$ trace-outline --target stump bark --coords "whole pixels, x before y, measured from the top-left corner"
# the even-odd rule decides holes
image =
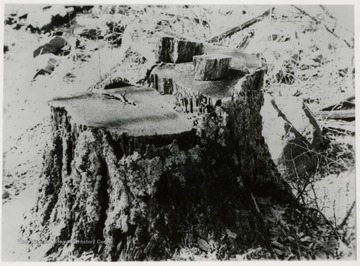
[[[214,80],[221,79],[227,76],[229,71],[230,65],[231,57],[223,55],[201,55],[197,56],[193,56],[193,60],[195,68],[195,79],[204,81],[209,80]]]
[[[169,63],[174,63],[191,62],[194,56],[203,54],[203,44],[201,43],[193,42],[185,40],[178,39],[173,37],[164,37],[159,40],[157,47],[157,57],[158,61]]]
[[[205,237],[234,252],[263,244],[263,226],[254,214],[253,196],[270,198],[276,202],[288,203],[296,202],[289,186],[280,176],[272,160],[267,146],[262,135],[262,119],[260,112],[263,101],[263,69],[234,80],[209,86],[194,86],[200,82],[187,84],[186,90],[189,95],[197,95],[193,99],[200,99],[206,112],[190,113],[175,111],[173,102],[188,99],[179,95],[186,87],[180,88],[171,95],[161,95],[151,88],[128,87],[106,91],[110,94],[124,95],[133,105],[100,95],[88,94],[56,100],[50,103],[52,112],[52,142],[45,154],[37,203],[28,216],[22,229],[22,240],[29,244],[29,251],[44,250],[44,260],[75,260],[89,258],[111,261],[124,260],[153,260],[168,259],[186,241],[190,241],[190,245],[197,243]],[[176,88],[184,79],[175,75],[171,86]],[[227,85],[225,90],[216,91],[219,84]],[[46,246],[39,243],[39,239],[46,242]]]

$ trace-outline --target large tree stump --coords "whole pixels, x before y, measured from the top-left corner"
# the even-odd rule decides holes
[[[31,251],[42,245],[35,241],[42,238],[47,244],[44,256],[48,260],[67,260],[83,258],[90,254],[99,260],[141,260],[166,259],[188,236],[185,232],[189,223],[193,225],[194,234],[191,241],[198,243],[200,235],[213,235],[214,241],[237,250],[249,248],[248,243],[260,245],[262,240],[255,232],[261,230],[253,214],[250,192],[256,196],[272,197],[276,201],[289,203],[293,200],[290,188],[279,176],[269,154],[267,146],[263,141],[260,111],[263,99],[262,91],[263,71],[258,71],[239,80],[240,84],[230,97],[225,97],[221,106],[211,107],[208,112],[194,116],[174,111],[171,105],[174,95],[162,95],[150,88],[127,87],[108,91],[113,97],[96,94],[87,94],[56,100],[50,103],[52,107],[52,144],[45,154],[42,181],[37,203],[22,230],[22,239],[28,243]],[[210,106],[206,98],[216,96],[211,90],[205,89],[203,100]],[[231,238],[221,238],[229,231],[233,232]],[[115,99],[121,96],[129,100],[124,102]]]
[[[213,55],[203,55],[193,56],[193,60],[195,68],[195,80],[215,80],[224,78],[228,74],[230,65],[231,57],[222,55],[211,54]]]
[[[157,57],[158,61],[169,63],[173,63],[190,62],[192,61],[194,55],[199,55],[203,54],[203,43],[192,42],[190,41],[177,39],[173,37],[164,37],[159,40],[158,45]]]
[[[262,118],[260,112],[263,101],[263,70],[257,70],[248,75],[232,69],[226,79],[206,82],[195,80],[193,62],[179,64],[164,64],[153,69],[148,81],[153,88],[132,86],[109,90],[103,95],[90,93],[50,101],[52,116],[52,140],[45,154],[37,203],[28,216],[22,229],[22,240],[27,242],[30,251],[44,251],[44,260],[62,260],[83,259],[90,255],[99,260],[150,260],[169,259],[184,241],[190,241],[190,246],[203,241],[199,236],[205,236],[229,250],[243,250],[265,243],[259,232],[265,233],[260,220],[253,215],[257,213],[253,197],[269,197],[277,203],[293,203],[295,199],[288,184],[281,178],[272,160],[262,134]],[[176,60],[192,58],[196,49],[190,49],[191,53],[181,53],[183,47],[180,41],[172,47]],[[39,243],[39,239],[46,241],[46,247]],[[184,112],[178,111],[179,104]]]

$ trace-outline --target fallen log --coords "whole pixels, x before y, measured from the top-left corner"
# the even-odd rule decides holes
[[[324,119],[322,120],[329,119],[338,119],[351,120],[355,119],[355,110],[339,110],[337,111],[319,111],[314,114],[318,119]]]
[[[328,106],[321,109],[321,111],[328,111],[350,109],[354,109],[355,107],[355,95],[352,96],[347,98],[341,101],[338,101]]]
[[[320,122],[320,123],[323,127],[329,129],[327,130],[343,132],[347,133],[351,133],[351,134],[355,133],[355,124],[352,122],[340,121],[334,120],[330,120],[328,121]]]
[[[263,20],[266,17],[273,12],[274,8],[270,8],[272,9],[267,10],[262,14],[258,16],[247,21],[240,25],[228,30],[225,32],[219,35],[213,37],[206,42],[212,43],[213,42],[217,42],[238,32],[244,29],[249,27],[258,22]]]

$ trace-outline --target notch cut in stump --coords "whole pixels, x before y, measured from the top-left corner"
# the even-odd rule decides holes
[[[203,43],[192,42],[190,41],[177,39],[173,37],[164,37],[159,40],[157,48],[157,60],[168,63],[174,63],[191,62],[194,56],[203,54]]]
[[[204,80],[202,81],[211,80],[215,80],[224,78],[228,75],[231,57],[223,55],[215,54],[210,55],[205,55],[193,56],[193,60],[195,68],[195,80]]]

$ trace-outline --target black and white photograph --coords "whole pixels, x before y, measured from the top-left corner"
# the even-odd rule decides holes
[[[357,259],[355,91],[355,1],[333,4],[301,4],[295,3],[258,5],[249,3],[175,4],[92,3],[72,2],[40,3],[3,3],[2,170],[1,262],[16,262],[213,261],[353,261]]]

